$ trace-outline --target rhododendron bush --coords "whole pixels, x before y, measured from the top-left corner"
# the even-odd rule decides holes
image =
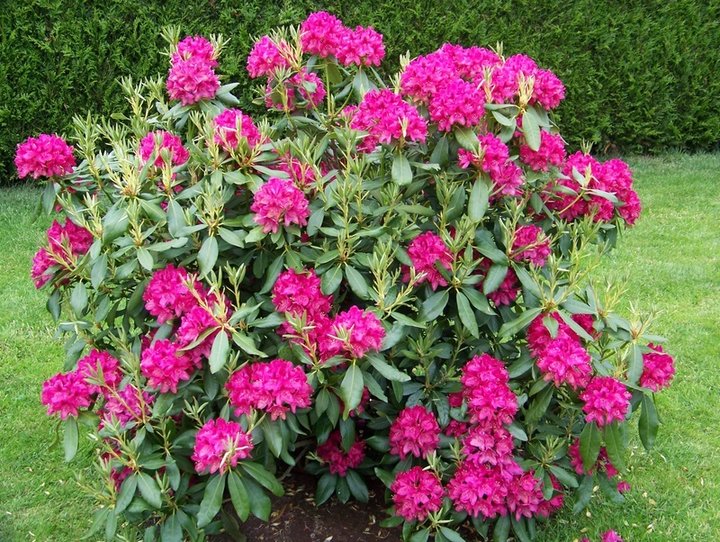
[[[330,13],[313,13],[299,26],[260,38],[251,48],[246,69],[259,82],[258,103],[268,106],[265,119],[243,113],[222,75],[222,40],[166,33],[171,45],[168,77],[139,82],[123,80],[131,113],[77,118],[71,146],[56,135],[42,135],[18,145],[17,171],[44,184],[43,206],[57,216],[33,262],[32,278],[50,294],[48,306],[67,342],[64,370],[43,384],[41,401],[63,426],[66,459],[73,459],[80,440],[91,440],[97,461],[95,528],[111,539],[119,528],[134,530],[147,540],[198,540],[225,529],[232,533],[250,514],[268,520],[271,501],[291,467],[317,475],[317,502],[368,500],[368,483],[385,484],[390,526],[401,525],[404,539],[458,541],[472,532],[501,539],[531,540],[551,515],[565,505],[583,510],[597,485],[615,502],[630,488],[622,478],[629,426],[635,412],[642,444],[651,448],[659,425],[653,395],[672,381],[675,365],[640,315],[627,319],[613,312],[623,292],[592,277],[602,255],[615,245],[619,232],[638,218],[640,206],[628,166],[620,160],[599,161],[583,151],[568,152],[551,116],[566,94],[562,81],[527,56],[448,44],[429,54],[403,60],[400,74],[382,75],[383,37],[372,28],[348,28]]]

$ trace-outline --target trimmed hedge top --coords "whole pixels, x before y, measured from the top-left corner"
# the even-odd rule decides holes
[[[252,112],[252,84],[245,71],[245,59],[254,37],[267,32],[273,24],[294,24],[312,10],[325,9],[341,16],[348,24],[369,24],[393,39],[387,43],[388,59],[397,63],[398,56],[408,50],[412,56],[438,47],[443,41],[492,45],[503,40],[505,54],[526,53],[557,73],[568,87],[568,97],[558,112],[558,121],[575,137],[568,142],[575,146],[583,139],[594,142],[597,151],[654,152],[674,148],[705,150],[717,148],[720,141],[720,118],[715,109],[720,100],[720,3],[697,1],[600,2],[585,0],[569,3],[549,0],[516,2],[459,0],[451,10],[446,4],[416,0],[296,1],[286,2],[211,0],[198,2],[121,0],[38,0],[8,3],[0,16],[0,183],[16,176],[12,162],[16,144],[27,136],[69,125],[73,114],[89,109],[99,112],[121,111],[126,108],[116,80],[127,75],[140,78],[164,69],[166,64],[158,53],[164,46],[159,29],[166,24],[179,24],[184,33],[220,33],[232,39],[223,61],[224,74],[243,82],[237,91],[242,107]]]

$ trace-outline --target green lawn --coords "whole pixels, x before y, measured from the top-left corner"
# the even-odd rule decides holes
[[[633,486],[625,505],[619,507],[595,498],[587,513],[577,517],[566,511],[538,537],[540,541],[565,542],[580,538],[584,529],[597,540],[600,532],[614,527],[628,541],[711,541],[720,538],[720,431],[718,424],[720,394],[720,156],[673,156],[633,159],[637,187],[644,204],[644,214],[638,225],[626,234],[614,256],[607,262],[606,271],[617,276],[629,275],[626,309],[635,300],[641,308],[661,310],[654,330],[667,337],[678,364],[678,373],[673,387],[659,396],[658,402],[664,422],[654,451],[647,455],[634,439],[628,479]],[[42,381],[62,368],[62,344],[53,338],[53,325],[44,308],[45,295],[35,291],[28,277],[29,262],[48,222],[43,218],[33,224],[32,215],[38,192],[24,188],[0,189],[0,385],[0,541],[51,540],[64,542],[78,540],[86,530],[92,504],[75,482],[74,472],[89,465],[89,446],[82,451],[70,468],[63,463],[61,448],[50,448],[55,429],[38,400]]]

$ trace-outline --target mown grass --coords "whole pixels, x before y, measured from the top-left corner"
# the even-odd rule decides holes
[[[720,538],[720,431],[718,427],[720,396],[720,155],[672,155],[658,158],[639,158],[631,161],[635,170],[636,184],[644,204],[644,214],[639,224],[625,235],[603,272],[628,278],[623,307],[628,312],[633,301],[641,308],[659,310],[655,331],[667,337],[679,366],[674,386],[657,397],[663,423],[655,449],[648,455],[634,438],[627,477],[633,486],[624,504],[618,507],[596,496],[587,513],[577,516],[566,510],[538,536],[540,542],[567,542],[586,534],[595,540],[603,530],[616,529],[628,541],[706,541]],[[69,467],[63,463],[61,449],[48,447],[54,438],[54,425],[44,414],[38,398],[41,382],[62,367],[62,344],[53,337],[53,325],[44,308],[45,293],[35,291],[27,276],[30,259],[48,222],[43,218],[33,223],[33,210],[39,193],[26,187],[0,190],[0,413],[0,541],[42,540],[77,541],[88,528],[92,503],[74,481],[74,473],[89,467],[88,447]]]

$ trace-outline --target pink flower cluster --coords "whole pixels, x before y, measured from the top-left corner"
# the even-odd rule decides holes
[[[99,393],[103,387],[117,388],[121,382],[123,375],[120,366],[119,360],[106,351],[101,351],[94,349],[77,361],[76,372],[83,376],[88,383],[94,386],[93,392]],[[97,384],[93,384],[93,381],[103,383],[103,385]]]
[[[472,152],[462,148],[458,152],[458,162],[461,168],[466,169],[471,166],[487,174],[495,187],[490,199],[494,199],[504,196],[517,196],[521,193],[520,188],[524,182],[522,169],[516,163],[510,159],[510,152],[506,144],[493,134],[489,133],[478,137],[479,145],[477,152]]]
[[[279,45],[268,36],[264,36],[254,44],[247,60],[247,69],[250,77],[255,78],[263,76],[271,76],[275,74],[276,70],[289,68],[290,64],[287,58],[287,53],[288,45],[284,42],[280,43]]]
[[[249,363],[233,373],[226,383],[230,405],[235,408],[235,415],[248,414],[253,410],[263,410],[270,414],[272,419],[285,419],[288,410],[295,413],[297,409],[310,407],[312,389],[302,368],[282,359],[276,359],[269,362]]]
[[[409,455],[420,458],[425,458],[432,452],[437,449],[439,442],[440,428],[434,415],[420,404],[403,409],[392,423],[389,434],[390,448],[390,453],[404,459]]]
[[[512,256],[515,261],[527,261],[538,267],[543,267],[547,258],[551,253],[550,242],[545,235],[542,228],[532,224],[518,226],[513,238],[512,251]]]
[[[368,133],[358,148],[365,152],[371,152],[380,143],[389,145],[401,141],[425,142],[427,134],[427,123],[414,106],[403,101],[402,97],[387,89],[369,91],[364,97],[353,116],[350,126],[354,129],[364,131]]]
[[[592,375],[591,357],[577,339],[564,332],[560,332],[555,338],[551,339],[547,345],[538,356],[537,365],[544,375],[544,380],[553,382],[556,387],[566,384],[576,390],[584,388],[588,383]]]
[[[301,190],[297,188],[291,180],[272,177],[254,194],[253,201],[250,210],[255,213],[255,222],[260,225],[265,233],[277,233],[280,226],[288,227],[293,224],[301,226],[306,225],[309,214],[307,199]]]
[[[583,409],[585,413],[585,418],[588,423],[595,422],[601,427],[616,421],[621,422],[625,420],[628,412],[631,395],[626,386],[613,377],[595,376],[580,395],[580,399],[584,402]]]
[[[385,51],[382,35],[370,27],[358,26],[354,29],[347,28],[338,18],[324,11],[311,13],[300,26],[300,41],[304,52],[321,58],[336,57],[340,63],[346,66],[352,65],[365,66],[379,66],[385,55]]]
[[[558,211],[562,218],[569,220],[591,215],[596,222],[610,222],[616,214],[628,224],[632,226],[640,215],[640,201],[632,186],[632,174],[627,164],[615,158],[602,163],[589,155],[578,152],[569,156],[562,167],[562,172],[565,177],[556,182],[563,190],[555,190],[545,195],[546,203],[551,210]],[[617,204],[598,192],[592,191],[599,191],[613,195],[619,200]],[[581,185],[576,174],[585,179]]]
[[[617,470],[610,460],[605,447],[601,447],[598,457],[594,466],[589,469],[585,469],[580,452],[580,441],[577,437],[568,448],[568,457],[573,468],[578,475],[590,475],[599,472],[603,472],[609,478],[613,478],[619,474]]]
[[[101,427],[114,419],[124,426],[131,422],[139,422],[145,417],[149,416],[151,411],[151,406],[154,401],[154,397],[145,391],[141,392],[138,388],[131,384],[127,384],[121,390],[112,390],[106,394],[105,403],[99,413],[101,416]]]
[[[74,268],[77,258],[83,255],[88,251],[94,240],[91,232],[67,219],[63,225],[55,219],[46,234],[47,243],[46,247],[41,247],[36,253],[33,258],[31,273],[36,288],[40,288],[53,278],[54,274],[53,268],[56,267],[70,270]]]
[[[398,473],[390,488],[395,508],[395,513],[407,521],[424,521],[430,513],[437,512],[442,506],[444,491],[441,483],[436,474],[416,466],[407,471]]]
[[[321,291],[321,281],[314,270],[304,270],[300,272],[290,269],[280,274],[276,280],[272,290],[272,300],[277,311],[291,314],[295,316],[307,315],[309,321],[314,321],[319,315],[326,315],[330,310],[332,297],[323,295]]]
[[[315,171],[311,165],[303,162],[289,154],[284,154],[279,158],[279,162],[275,165],[277,169],[286,173],[299,189],[306,190],[314,185],[316,179]]]
[[[178,345],[166,339],[156,341],[142,352],[140,367],[142,375],[148,379],[148,385],[157,389],[161,393],[177,393],[178,383],[189,380],[195,368],[193,360],[189,355],[179,349]]]
[[[623,540],[617,532],[613,530],[610,530],[603,533],[600,542],[623,542]],[[589,538],[583,537],[580,542],[591,542]]]
[[[266,92],[265,101],[266,107],[290,113],[298,109],[298,99],[306,109],[316,108],[324,99],[326,95],[326,89],[320,77],[313,72],[308,72],[304,67],[284,81],[277,81],[273,78],[269,78],[266,85]]]
[[[639,381],[640,385],[656,392],[668,387],[674,376],[675,372],[675,366],[673,357],[663,351],[662,346],[658,345],[649,344],[650,352],[643,354],[643,370]]]
[[[558,324],[558,332],[556,337],[562,334],[566,334],[572,338],[579,341],[578,335],[565,322],[557,311],[549,314],[542,314],[535,318],[528,327],[527,336],[528,346],[531,354],[538,358],[553,339],[543,320],[550,315]],[[594,329],[594,318],[588,314],[576,314],[571,317],[579,326],[591,336],[597,333]]]
[[[92,402],[94,387],[86,382],[85,376],[78,371],[72,371],[67,373],[59,373],[44,382],[42,388],[41,401],[47,408],[48,415],[58,414],[61,419],[65,419],[70,416],[77,417],[80,411],[89,407]]]
[[[152,315],[156,317],[159,323],[163,323],[185,314],[197,305],[197,301],[186,285],[189,280],[189,275],[183,267],[176,268],[173,264],[168,264],[165,268],[155,271],[151,279],[148,283],[143,294],[146,310]],[[202,295],[203,289],[199,282],[195,281],[194,287]]]
[[[554,134],[542,129],[540,145],[537,151],[533,150],[526,144],[521,144],[519,156],[521,160],[533,170],[540,172],[548,172],[551,166],[559,167],[564,163],[566,156],[565,145],[562,137],[558,134]]]
[[[345,311],[338,313],[332,321],[330,334],[326,335],[325,340],[321,342],[321,350],[325,357],[331,357],[340,353],[356,358],[362,358],[370,351],[378,351],[385,335],[385,330],[382,324],[375,314],[368,310],[361,310],[356,305]],[[348,340],[343,340],[346,336]]]
[[[407,251],[417,275],[423,275],[417,280],[417,284],[421,284],[425,282],[429,283],[431,288],[435,290],[440,286],[447,286],[447,282],[435,266],[438,264],[450,272],[454,257],[440,236],[432,232],[428,231],[417,236],[409,245]],[[405,269],[403,276],[403,280],[409,283],[410,277],[409,269]]]
[[[213,121],[214,127],[214,142],[227,151],[237,148],[241,141],[246,141],[248,148],[253,148],[262,142],[262,136],[260,132],[250,116],[247,115],[238,109],[231,108],[224,111],[215,117]]]
[[[217,65],[215,50],[212,45],[203,37],[190,37],[180,42],[176,51],[171,58],[171,64],[166,83],[167,90],[171,99],[180,101],[185,106],[194,104],[200,101],[214,98],[220,86],[219,79],[213,68]]]
[[[158,130],[159,131],[150,132],[140,141],[140,155],[143,161],[147,162],[154,153],[156,157],[154,165],[161,168],[166,162],[166,156],[168,165],[176,166],[184,164],[189,158],[189,153],[182,143],[181,138],[169,132]]]
[[[488,423],[498,425],[511,423],[518,409],[517,398],[509,387],[509,375],[502,362],[488,354],[474,357],[466,363],[462,370],[461,382],[463,386],[463,393],[471,419],[475,423]]]
[[[18,144],[14,161],[19,177],[31,176],[34,180],[43,177],[53,177],[62,176],[72,172],[76,165],[76,161],[73,154],[73,147],[67,144],[63,138],[53,134],[41,134],[36,137],[30,137],[23,142]]]
[[[344,477],[349,469],[355,469],[361,465],[365,457],[365,442],[361,440],[357,440],[351,445],[349,450],[345,451],[342,446],[342,439],[339,431],[336,430],[331,433],[326,441],[317,447],[317,456],[328,464],[329,472]]]
[[[206,422],[196,435],[194,450],[191,458],[194,462],[196,471],[202,474],[208,472],[212,474],[216,472],[224,473],[231,468],[236,467],[239,461],[247,458],[251,455],[254,445],[250,434],[246,433],[238,423],[220,418]]]
[[[536,103],[547,109],[555,109],[565,97],[565,87],[552,71],[539,69],[535,61],[525,55],[514,55],[506,59],[503,64],[496,67],[491,76],[492,92],[493,101],[497,103],[506,103],[518,96],[521,78],[534,80],[532,96],[530,102],[531,104]]]
[[[447,82],[430,98],[428,109],[431,120],[436,123],[439,130],[446,132],[452,131],[456,127],[473,127],[479,123],[485,112],[484,96],[476,86],[463,80],[458,77]]]

